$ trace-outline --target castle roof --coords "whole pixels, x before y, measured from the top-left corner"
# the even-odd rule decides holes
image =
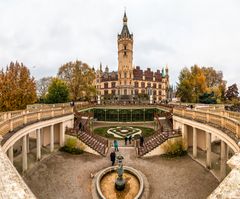
[[[130,34],[130,32],[127,25],[127,20],[126,11],[124,12],[123,23],[123,27],[121,32],[122,33],[118,35],[118,38],[128,38],[132,39],[133,38],[133,34]]]

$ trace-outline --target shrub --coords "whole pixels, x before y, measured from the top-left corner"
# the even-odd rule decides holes
[[[172,158],[173,157],[178,157],[183,156],[187,154],[187,152],[188,151],[184,150],[183,146],[182,141],[178,141],[172,142],[174,141],[169,140],[164,147],[164,148],[166,152],[166,154],[164,154],[164,156]]]
[[[65,144],[65,146],[72,148],[76,148],[77,144],[77,139],[75,138],[68,138]]]
[[[59,151],[62,151],[73,154],[82,154],[83,152],[83,150],[77,147],[77,139],[75,138],[68,138],[65,145],[59,149],[61,150]]]

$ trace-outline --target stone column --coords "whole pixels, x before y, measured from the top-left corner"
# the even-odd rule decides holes
[[[226,144],[225,142],[221,140],[221,154],[220,158],[221,157],[220,172],[220,179],[223,180],[225,178],[226,174]]]
[[[37,141],[36,139],[37,144],[36,142],[37,146],[37,160],[40,160],[41,158],[41,133],[40,129],[36,129],[36,135]]]
[[[40,130],[40,134],[41,146],[43,146],[44,142],[44,131],[42,127]]]
[[[186,124],[182,124],[182,132],[183,146],[186,151],[188,148],[188,138],[187,125]]]
[[[211,169],[211,133],[207,132],[206,133],[206,167],[209,169]]]
[[[8,156],[12,164],[13,164],[13,157],[14,159],[13,150],[13,146],[11,146],[8,150]]]
[[[229,157],[229,146],[227,144],[226,149],[226,161],[228,161]]]
[[[51,125],[50,128],[50,152],[53,152],[54,150],[54,125]]]
[[[22,139],[22,171],[26,171],[28,166],[27,163],[27,141],[26,134]]]
[[[26,135],[27,143],[27,153],[31,152],[30,151],[30,147],[29,144],[30,146],[29,139],[29,134]]]
[[[197,134],[196,129],[197,128],[193,127],[193,158],[197,158]]]
[[[65,142],[65,135],[63,122],[61,122],[60,125],[60,142],[59,140],[60,147],[63,147]]]

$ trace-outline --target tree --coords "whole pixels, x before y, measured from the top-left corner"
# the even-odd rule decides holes
[[[53,78],[51,84],[49,85],[48,92],[46,96],[46,103],[61,103],[68,102],[69,98],[69,90],[66,84],[63,80],[57,78]]]
[[[206,90],[206,79],[203,72],[199,66],[195,65],[194,66],[193,65],[189,71],[189,69],[185,67],[180,73],[179,79],[179,83],[177,85],[177,96],[181,98],[181,101],[186,102],[198,102],[199,98],[199,96],[205,92]]]
[[[225,95],[228,100],[231,100],[239,98],[238,97],[238,93],[239,95],[237,84],[236,83],[232,85],[228,87],[228,88]]]
[[[191,73],[188,68],[187,69],[186,67],[182,69],[179,76],[179,83],[177,85],[177,91],[176,95],[181,98],[181,101],[186,102],[191,102],[191,98],[193,94],[193,89],[191,83]]]
[[[223,75],[222,71],[217,71],[212,67],[202,67],[202,69],[204,73],[206,78],[207,90],[208,93],[212,93],[213,92],[216,99],[218,103],[219,103],[224,100],[224,94],[226,90],[226,82],[227,81],[223,80]]]
[[[11,62],[6,68],[6,69],[5,73],[4,70],[0,71],[0,111],[9,111],[21,109],[25,109],[27,104],[35,103],[36,99],[36,86],[34,78],[30,76],[30,72],[27,67],[22,64],[24,63],[20,63],[16,62],[16,63]]]
[[[211,102],[212,103],[216,101],[216,102],[220,103],[223,99],[226,85],[226,81],[223,80],[223,75],[221,71],[216,71],[214,68],[210,67],[200,67],[196,65],[195,65],[190,68],[190,71],[188,68],[184,68],[180,73],[179,78],[179,82],[177,85],[177,96],[181,98],[181,101],[186,102],[193,102],[195,103],[200,101],[200,95],[201,97],[201,101]],[[214,95],[214,101],[213,99],[212,95],[213,97]],[[211,100],[209,99],[212,98]]]
[[[52,80],[52,77],[44,77],[40,79],[36,82],[37,88],[37,95],[40,102],[43,102],[45,100],[47,92],[48,92],[48,88]]]
[[[94,72],[87,64],[77,60],[78,61],[73,62],[69,62],[60,67],[58,73],[58,77],[66,82],[68,86],[70,93],[70,98],[73,100],[77,100],[83,97],[90,98],[90,96],[94,96],[96,94],[96,90],[94,84],[93,86],[93,82],[95,78],[95,74]]]
[[[212,93],[205,93],[199,96],[199,101],[200,103],[209,104],[215,104],[216,102],[216,97],[214,96],[214,92],[210,92]]]

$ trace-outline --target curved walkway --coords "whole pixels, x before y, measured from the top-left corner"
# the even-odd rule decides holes
[[[41,162],[25,174],[24,179],[37,198],[42,199],[48,198],[49,199],[78,198],[91,199],[91,181],[92,183],[91,175],[104,168],[110,166],[110,162],[109,157],[102,157],[86,153],[79,156],[71,155],[61,152],[57,152]],[[124,157],[124,164],[140,170],[145,174],[148,179],[150,186],[150,199],[169,198],[192,198],[196,199],[205,198],[218,186],[218,182],[210,173],[197,163],[187,156],[181,158],[169,159],[158,157],[154,157],[146,159],[137,158],[136,153],[134,148],[127,147],[125,148],[119,148]]]

